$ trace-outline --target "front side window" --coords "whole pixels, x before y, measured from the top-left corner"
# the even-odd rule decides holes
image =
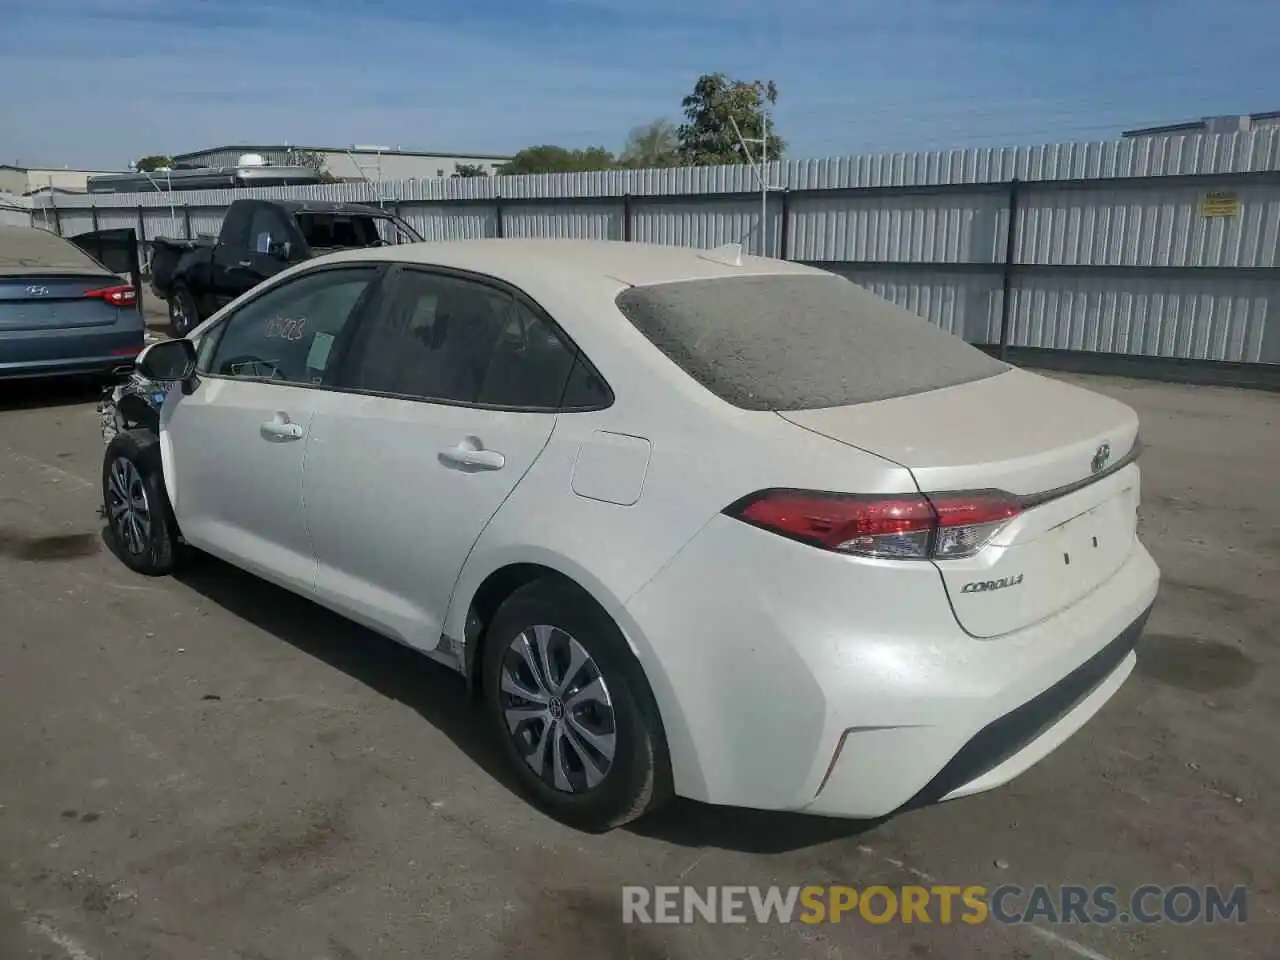
[[[254,210],[250,226],[250,240],[253,251],[260,254],[272,253],[273,246],[281,246],[290,240],[290,233],[282,217],[275,208],[265,204],[258,204]]]
[[[360,298],[378,276],[377,266],[314,271],[274,287],[233,312],[213,338],[202,337],[200,370],[205,373],[225,377],[274,380],[307,384],[323,384],[336,356],[335,345],[352,320]]]
[[[469,279],[408,269],[399,276],[385,302],[363,327],[341,385],[355,389],[422,399],[513,408],[555,410],[559,406],[576,357],[574,351],[547,322],[509,292]]]
[[[220,239],[225,244],[234,249],[243,247],[247,244],[249,231],[252,218],[252,212],[259,205],[252,203],[237,202],[232,204],[228,210],[219,232]]]

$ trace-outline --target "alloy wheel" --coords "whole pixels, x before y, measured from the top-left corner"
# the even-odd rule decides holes
[[[507,727],[519,754],[548,787],[567,793],[583,793],[602,782],[612,766],[616,750],[617,732],[613,703],[608,686],[596,662],[575,638],[553,625],[530,626],[511,641],[503,655],[500,676],[501,703]]]
[[[124,457],[118,457],[113,461],[108,478],[108,511],[111,524],[118,540],[132,556],[140,556],[145,552],[150,541],[151,529],[150,509],[146,486],[140,473],[133,461]]]

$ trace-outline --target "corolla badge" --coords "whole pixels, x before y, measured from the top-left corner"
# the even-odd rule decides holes
[[[1103,442],[1097,449],[1091,462],[1091,470],[1093,474],[1097,474],[1105,468],[1111,457],[1111,447],[1109,442]]]
[[[44,296],[48,295],[50,291],[47,286],[37,285],[31,285],[26,288],[26,294],[33,297]]]
[[[995,580],[978,581],[966,583],[961,588],[961,593],[986,592],[1003,589],[1020,585],[1025,577],[1022,573],[1014,576],[1005,577]]]

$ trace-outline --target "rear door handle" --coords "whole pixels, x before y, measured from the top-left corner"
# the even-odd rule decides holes
[[[242,267],[247,268],[252,266],[252,260],[242,260],[238,262],[238,266]]]
[[[447,463],[477,470],[494,470],[501,469],[505,464],[505,457],[499,452],[471,446],[464,442],[457,447],[441,451],[439,455],[441,460]]]
[[[304,429],[302,425],[289,420],[286,414],[277,414],[276,418],[261,424],[260,429],[261,436],[265,439],[272,442],[286,442],[301,439],[304,435]]]

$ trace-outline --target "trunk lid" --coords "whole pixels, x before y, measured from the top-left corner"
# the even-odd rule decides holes
[[[847,406],[778,413],[795,425],[894,461],[910,470],[923,494],[995,489],[1018,495],[1024,509],[973,558],[935,561],[959,624],[974,637],[992,637],[1023,628],[1058,613],[1095,589],[1120,567],[1133,549],[1139,488],[1138,470],[1130,454],[1136,455],[1138,419],[1129,406],[1058,381],[1014,369],[983,380],[899,398]]]
[[[0,331],[9,332],[88,328],[110,326],[117,321],[121,309],[99,298],[85,296],[91,291],[121,285],[123,281],[111,274],[68,276],[43,276],[35,274],[29,276],[0,276]]]

